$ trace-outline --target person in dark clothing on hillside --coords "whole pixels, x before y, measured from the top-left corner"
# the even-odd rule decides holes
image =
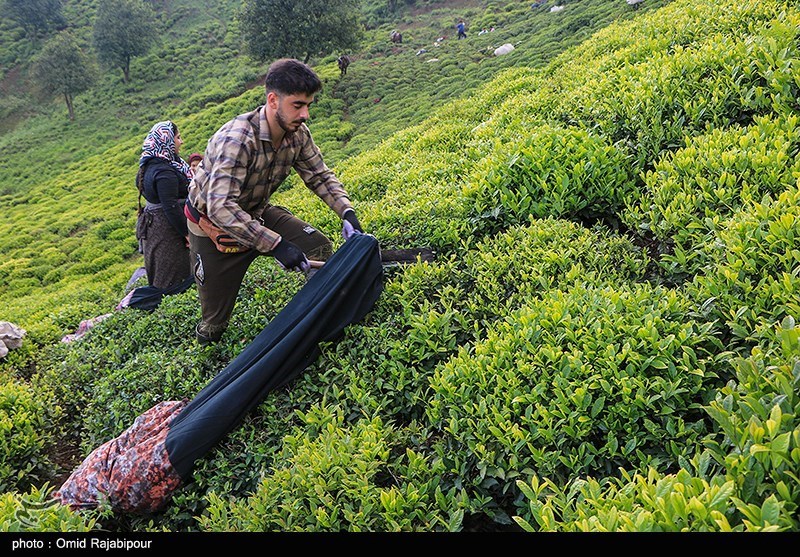
[[[343,54],[337,59],[337,63],[340,70],[340,75],[343,76],[347,74],[347,69],[351,62],[349,55]]]
[[[467,38],[467,36],[465,30],[465,23],[463,19],[460,19],[457,25],[458,36],[456,37],[459,39],[463,39]]]
[[[192,173],[188,164],[178,155],[183,142],[176,124],[170,121],[164,121],[153,125],[143,143],[136,180],[137,188],[147,204],[141,209],[137,223],[136,235],[141,245],[149,286],[165,289],[184,281],[191,276],[186,218],[184,214],[184,205]]]
[[[193,272],[199,295],[202,318],[194,330],[199,343],[217,342],[227,328],[244,275],[258,255],[272,255],[284,269],[308,273],[311,269],[309,259],[326,260],[333,252],[331,240],[321,232],[292,214],[288,209],[270,204],[270,197],[294,169],[309,189],[323,200],[343,221],[342,233],[346,240],[356,232],[363,232],[345,188],[325,163],[305,123],[309,117],[309,107],[322,87],[320,79],[310,67],[298,60],[285,58],[271,63],[265,81],[266,104],[238,116],[222,126],[208,141],[203,161],[191,183],[186,207]]]

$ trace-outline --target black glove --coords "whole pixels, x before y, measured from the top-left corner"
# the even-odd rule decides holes
[[[283,238],[278,245],[273,249],[271,253],[283,268],[292,271],[300,271],[307,272],[310,268],[310,264],[302,250],[293,243]]]
[[[344,214],[343,219],[349,222],[353,227],[357,231],[363,233],[363,229],[357,217],[354,209],[348,209]]]
[[[344,239],[347,240],[356,232],[363,233],[363,230],[354,210],[349,208],[343,215],[343,225],[342,234]]]

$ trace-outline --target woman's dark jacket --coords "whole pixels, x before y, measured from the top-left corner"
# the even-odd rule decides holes
[[[189,178],[163,159],[156,157],[150,157],[144,161],[143,188],[143,196],[150,204],[160,204],[168,221],[181,236],[188,236],[188,230],[184,213],[184,205],[188,192]]]

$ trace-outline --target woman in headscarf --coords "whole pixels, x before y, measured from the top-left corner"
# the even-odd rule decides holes
[[[184,206],[192,173],[188,163],[180,157],[179,152],[183,142],[176,124],[170,121],[164,121],[153,125],[143,143],[136,183],[141,195],[146,201],[145,207],[140,209],[140,215],[137,224],[137,236],[144,259],[149,285],[158,288],[165,289],[182,282],[192,275],[189,255],[188,236]]]

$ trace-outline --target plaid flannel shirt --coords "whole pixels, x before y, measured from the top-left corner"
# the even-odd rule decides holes
[[[270,252],[281,239],[278,233],[262,225],[259,219],[268,205],[270,197],[294,169],[309,189],[322,199],[340,218],[352,205],[343,186],[324,162],[319,148],[315,145],[308,127],[304,124],[296,131],[287,135],[277,150],[273,149],[264,105],[255,110],[238,116],[221,127],[208,142],[203,162],[197,170],[189,187],[188,200],[198,210],[242,244],[264,253]],[[206,235],[190,222],[192,233]]]

